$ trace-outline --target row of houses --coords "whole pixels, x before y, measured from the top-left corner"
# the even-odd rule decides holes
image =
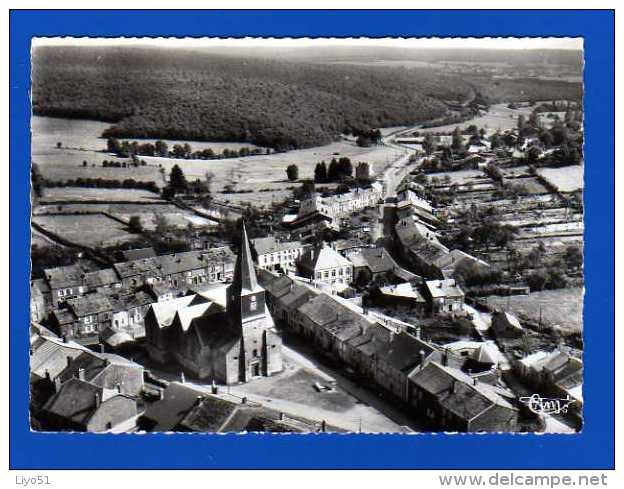
[[[465,374],[460,368],[462,359],[425,341],[401,327],[394,327],[377,320],[375,316],[365,314],[347,302],[303,284],[288,276],[278,276],[262,271],[260,278],[267,292],[267,302],[275,320],[291,331],[305,338],[322,352],[341,362],[362,378],[373,382],[396,397],[405,407],[428,421],[433,429],[465,431],[514,431],[517,427],[518,410],[501,393],[501,388]]]
[[[112,268],[97,270],[89,270],[88,265],[81,263],[44,270],[44,278],[32,280],[31,287],[32,298],[36,302],[30,306],[34,321],[41,320],[47,308],[55,308],[66,301],[92,293],[121,288],[134,289],[148,284],[161,283],[177,288],[183,288],[200,284],[226,281],[232,277],[234,266],[235,256],[228,246],[206,250],[185,252],[154,256],[143,256],[113,264]]]

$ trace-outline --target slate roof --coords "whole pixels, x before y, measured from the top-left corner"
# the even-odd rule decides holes
[[[390,255],[384,248],[380,247],[381,248],[365,248],[360,251],[360,254],[364,259],[368,267],[372,273],[380,273],[393,271],[398,266]]]
[[[92,315],[114,310],[114,306],[106,295],[99,293],[92,293],[80,297],[69,299],[66,301],[68,305],[77,317],[82,317]]]
[[[283,307],[295,309],[307,302],[317,295],[317,293],[304,285],[298,283],[290,277],[284,276],[274,277],[267,273],[262,275],[260,279],[267,293],[273,301],[278,301]]]
[[[429,292],[434,299],[443,297],[448,298],[464,298],[464,293],[461,288],[454,279],[445,279],[443,280],[432,280],[426,281],[426,285]]]
[[[163,399],[155,402],[148,405],[142,417],[145,422],[149,425],[150,431],[159,432],[167,432],[174,431],[177,426],[191,409],[198,402],[198,398],[204,396],[203,392],[195,389],[187,385],[177,382],[172,382],[163,390]]]
[[[244,221],[241,226],[241,249],[237,257],[235,266],[233,279],[230,292],[237,295],[258,292],[263,290],[258,284],[255,271],[255,267],[250,248],[249,241],[244,223]]]
[[[72,341],[64,342],[60,339],[48,337],[40,337],[31,344],[32,352],[30,356],[30,368],[31,372],[41,377],[45,376],[46,369],[53,379],[67,367],[67,357],[76,358],[84,352],[90,352],[87,348],[79,344]]]
[[[233,263],[236,258],[228,246],[206,250],[183,252],[138,259],[126,262],[117,262],[113,266],[120,278],[126,278],[142,274],[152,274],[155,276],[165,276],[208,267],[214,264]]]
[[[273,235],[268,237],[258,238],[251,240],[254,249],[258,255],[262,255],[275,252],[284,251],[301,248],[304,247],[300,241],[277,241]]]
[[[80,286],[84,286],[94,288],[111,285],[120,281],[113,269],[106,269],[91,271],[85,269],[77,264],[44,270],[45,278],[51,288],[54,289]]]
[[[101,403],[107,399],[105,390],[88,382],[83,381],[76,379],[71,379],[62,384],[58,392],[49,399],[44,405],[43,410],[77,424],[86,425],[96,410],[96,396],[99,396]]]
[[[483,414],[494,405],[512,410],[516,410],[512,405],[496,393],[492,386],[481,382],[475,383],[473,379],[459,370],[449,367],[445,367],[435,362],[430,362],[424,368],[414,372],[409,377],[410,381],[420,388],[436,397],[439,404],[459,417],[467,421],[473,420]]]
[[[455,268],[462,263],[469,262],[484,268],[488,268],[489,264],[484,261],[457,249],[453,249],[448,253],[439,257],[435,262],[435,264],[438,268],[443,269]]]
[[[387,342],[377,340],[372,342],[368,348],[368,352],[374,354],[397,370],[407,374],[421,364],[421,351],[426,359],[437,351],[433,346],[424,341],[404,332],[401,332],[392,336],[391,341]]]
[[[308,270],[324,270],[334,268],[352,266],[352,263],[330,247],[323,243],[322,246],[310,249],[305,251],[300,259],[300,263],[302,267]]]
[[[361,315],[326,294],[322,293],[316,297],[303,305],[297,310],[304,316],[320,327],[329,332],[334,336],[342,340],[347,340],[365,333],[372,323],[368,321]]]

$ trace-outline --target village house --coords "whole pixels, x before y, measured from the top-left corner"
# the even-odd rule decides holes
[[[411,282],[405,282],[394,285],[378,286],[373,288],[367,297],[367,304],[385,307],[396,307],[406,309],[412,311],[419,316],[424,316],[427,310],[428,302],[421,291],[421,287]]]
[[[59,336],[63,336],[75,339],[82,342],[92,342],[97,343],[98,334],[106,328],[111,326],[114,309],[113,305],[107,296],[102,293],[92,293],[83,296],[67,299],[61,308],[53,310],[51,314],[51,326]]]
[[[242,401],[238,402],[198,390],[179,382],[172,382],[161,392],[161,398],[149,406],[139,420],[139,425],[142,430],[153,432],[209,432],[213,433],[244,432],[315,432],[322,431],[324,426],[326,431],[340,431],[320,421],[309,420],[298,416],[296,420],[282,413],[256,404],[252,405]]]
[[[490,385],[470,376],[455,368],[442,365],[436,362],[430,362],[423,367],[415,369],[409,376],[409,403],[433,428],[448,431],[471,432],[512,432],[518,429],[518,411]]]
[[[124,287],[139,287],[156,282],[164,282],[173,287],[181,290],[194,285],[228,281],[232,276],[235,258],[229,247],[221,247],[203,251],[193,251],[163,255],[124,262],[120,262],[113,265]]]
[[[323,242],[321,245],[306,249],[297,264],[302,276],[308,278],[314,283],[327,285],[336,288],[344,288],[353,282],[353,264],[347,259]]]
[[[411,263],[418,274],[425,277],[436,278],[442,278],[441,273],[435,262],[449,253],[449,249],[440,243],[435,233],[420,223],[415,222],[414,218],[405,218],[398,221],[395,226],[395,230],[399,243],[399,251],[403,259]]]
[[[453,249],[446,254],[441,255],[433,262],[433,266],[438,269],[438,275],[447,278],[453,278],[457,270],[463,270],[468,269],[476,271],[488,271],[492,269],[488,263],[469,254],[457,249]]]
[[[267,305],[274,320],[287,326],[293,319],[293,313],[302,305],[306,303],[319,294],[318,290],[298,282],[294,279],[288,276],[282,275],[275,275],[261,269],[258,274],[259,279],[267,294],[266,297]]]
[[[300,257],[304,250],[303,244],[299,241],[281,241],[272,236],[259,238],[251,240],[252,250],[259,268],[274,271],[280,270],[286,272],[296,270],[296,262]]]
[[[44,320],[52,307],[50,290],[46,283],[43,279],[31,280],[30,291],[30,313],[31,321],[36,322]]]
[[[165,302],[153,304],[146,317],[146,330],[148,350],[153,358],[162,361],[174,360],[187,372],[200,379],[210,379],[229,384],[248,381],[258,376],[270,376],[282,370],[281,339],[274,331],[272,318],[266,307],[265,291],[258,283],[246,231],[243,225],[242,234],[242,248],[237,260],[232,284],[227,289],[226,307],[198,295],[192,295],[174,300],[175,304]]]
[[[50,290],[52,307],[57,307],[64,302],[72,298],[76,298],[89,293],[120,286],[120,280],[113,269],[92,270],[88,270],[82,265],[77,264],[44,270],[44,278]]]
[[[389,253],[382,247],[366,247],[353,252],[347,252],[345,255],[353,265],[354,269],[354,282],[364,284],[366,284],[372,281],[389,282],[412,280],[417,280],[419,277],[406,270],[399,266]]]
[[[137,339],[145,336],[144,319],[146,313],[149,307],[154,301],[153,297],[141,290],[134,292],[115,292],[109,295],[108,297],[113,309],[111,324],[112,329],[116,331],[128,333],[132,338]]]
[[[31,415],[38,426],[50,424],[55,429],[75,429],[83,431],[102,431],[106,429],[106,423],[110,421],[114,427],[118,423],[113,419],[101,423],[94,418],[87,425],[81,422],[75,423],[78,419],[86,421],[79,412],[81,408],[88,408],[92,411],[83,415],[90,416],[96,408],[91,404],[85,404],[86,400],[73,398],[79,392],[99,392],[103,401],[108,396],[120,394],[133,399],[140,395],[143,388],[144,369],[141,365],[114,354],[94,352],[75,342],[50,336],[38,336],[30,345],[30,403]],[[121,402],[121,409],[132,408],[130,403]],[[51,409],[50,399],[56,398]],[[68,406],[64,403],[76,403],[76,406]],[[66,384],[73,386],[64,390]],[[86,388],[83,383],[89,384]]]
[[[527,385],[532,387],[542,394],[564,399],[568,398],[572,401],[569,407],[570,411],[577,414],[582,412],[583,400],[582,386],[583,382],[583,364],[582,360],[560,350],[555,350],[551,352],[540,351],[515,361],[513,365],[514,369]]]
[[[376,206],[383,197],[383,185],[378,182],[374,182],[369,187],[363,188],[357,187],[345,193],[324,197],[318,194],[315,194],[301,202],[298,218],[317,213],[328,217],[334,220],[341,217],[346,217],[355,212],[364,208]]]
[[[38,420],[43,429],[53,431],[81,431],[88,432],[127,431],[134,428],[137,414],[136,400],[115,390],[110,390],[76,378],[72,378],[61,385],[59,390],[46,402],[38,416]]]
[[[151,247],[145,247],[147,248],[142,248],[126,250],[123,250],[118,253],[120,261],[130,261],[142,259],[147,258],[152,258],[157,256],[155,250]]]
[[[424,289],[428,299],[430,300],[433,314],[439,314],[454,315],[463,313],[464,309],[464,302],[465,294],[461,288],[454,279],[446,279],[442,280],[429,280],[425,282],[426,288]]]

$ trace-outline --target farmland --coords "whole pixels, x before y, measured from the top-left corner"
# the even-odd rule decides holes
[[[535,292],[525,296],[512,296],[508,297],[494,296],[488,297],[488,304],[506,309],[515,314],[526,317],[534,321],[538,321],[541,313],[543,324],[558,325],[564,330],[570,332],[582,331],[583,323],[582,319],[583,301],[583,288],[568,288],[566,289],[550,290]]]
[[[573,165],[569,166],[552,168],[543,168],[539,170],[540,175],[557,187],[563,192],[572,192],[578,190],[583,189],[584,185],[583,176],[583,167],[578,165]]]
[[[109,246],[133,240],[136,236],[128,232],[126,226],[108,217],[101,214],[93,215],[60,215],[34,216],[33,221],[48,231],[61,236],[66,239],[74,243],[84,246],[92,247],[101,246]]]

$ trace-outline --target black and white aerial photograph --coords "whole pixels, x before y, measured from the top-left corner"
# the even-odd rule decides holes
[[[583,428],[583,118],[583,42],[581,38],[62,38],[32,39],[31,133],[30,430],[48,432],[147,433],[474,433],[580,433]]]

